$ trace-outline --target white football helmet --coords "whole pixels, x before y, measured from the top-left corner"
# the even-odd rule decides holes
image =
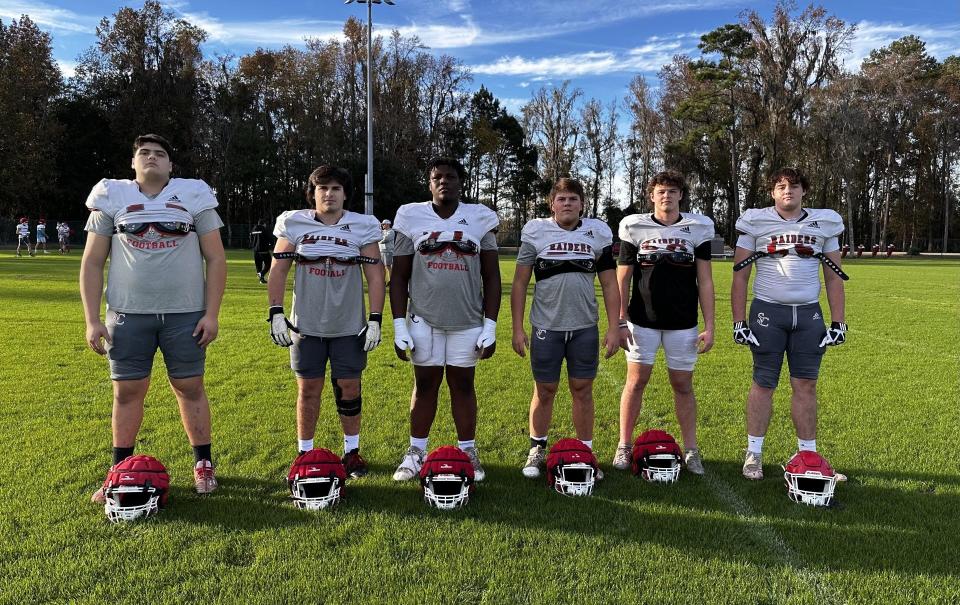
[[[784,468],[784,476],[788,490],[788,496],[796,502],[814,506],[829,506],[833,498],[838,476],[828,461],[815,451],[801,451],[794,455]]]

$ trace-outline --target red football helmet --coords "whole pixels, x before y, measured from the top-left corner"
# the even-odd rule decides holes
[[[335,506],[345,494],[344,487],[347,475],[341,459],[328,449],[318,448],[299,455],[293,463],[288,474],[288,483],[295,506],[300,509],[319,510]]]
[[[590,448],[578,439],[568,438],[557,441],[551,448],[546,459],[548,485],[561,494],[569,496],[591,496],[595,482],[598,469],[598,464],[595,456]]]
[[[788,496],[794,501],[814,506],[829,506],[833,496],[838,476],[828,461],[816,451],[800,451],[791,458],[784,468],[784,476],[788,490]]]
[[[673,436],[664,431],[653,429],[644,432],[638,436],[634,443],[632,453],[632,472],[651,482],[657,482],[672,483],[678,480],[681,466],[682,454],[681,450]]]
[[[131,521],[153,515],[166,505],[168,496],[169,476],[165,467],[159,460],[147,455],[137,455],[128,457],[111,467],[103,484],[103,491],[105,498],[104,511],[111,522]]]
[[[474,469],[470,457],[462,450],[454,446],[441,446],[430,452],[424,460],[419,474],[424,500],[428,505],[444,510],[459,508],[468,503],[470,494],[474,489]]]

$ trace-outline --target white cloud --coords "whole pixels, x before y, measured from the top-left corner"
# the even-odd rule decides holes
[[[0,18],[7,22],[15,19],[19,21],[22,15],[28,15],[32,21],[42,29],[64,32],[82,33],[89,34],[94,32],[101,17],[80,14],[70,10],[39,2],[26,2],[15,0],[0,0]]]
[[[181,16],[191,23],[205,30],[209,37],[209,41],[227,44],[300,44],[307,38],[329,39],[342,37],[343,22],[322,21],[306,19],[290,19],[250,22],[225,22],[206,13],[185,13]]]
[[[887,46],[894,41],[907,35],[915,35],[926,43],[927,52],[941,61],[951,54],[956,55],[960,54],[960,23],[946,23],[937,25],[921,24],[883,23],[860,21],[855,36],[851,43],[851,51],[846,60],[846,67],[851,70],[856,70],[872,50]]]
[[[600,75],[621,72],[656,72],[672,60],[674,55],[694,51],[693,47],[685,47],[681,42],[665,38],[649,39],[645,44],[623,52],[607,51],[595,51],[538,58],[530,58],[519,56],[503,57],[492,63],[471,66],[472,71],[477,74],[528,77],[534,81],[538,81],[552,77],[570,77],[592,75]]]
[[[74,77],[77,65],[77,61],[56,60],[57,63],[64,79]]]

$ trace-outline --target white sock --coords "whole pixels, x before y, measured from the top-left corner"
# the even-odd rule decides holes
[[[592,439],[590,440],[581,440],[582,443],[592,450]]]
[[[475,448],[475,439],[470,440],[466,440],[464,441],[458,440],[458,448],[462,450],[469,448]]]
[[[360,436],[359,434],[353,435],[348,435],[344,434],[344,452],[345,454],[355,449],[359,449],[359,442]]]
[[[428,438],[416,438],[412,436],[410,438],[410,445],[418,448],[422,451],[426,452],[428,443]]]
[[[798,447],[799,451],[811,451],[816,452],[816,439],[808,440],[798,439]]]
[[[765,436],[753,436],[748,434],[748,446],[747,450],[752,453],[761,454],[764,440]]]
[[[298,442],[298,447],[299,451],[304,452],[311,451],[314,447],[314,439],[299,439]]]

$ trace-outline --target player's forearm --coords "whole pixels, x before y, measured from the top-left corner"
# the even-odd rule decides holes
[[[621,287],[613,274],[608,277],[601,277],[605,274],[601,274],[600,280],[602,293],[608,326],[618,326],[620,315],[625,310],[621,302]]]
[[[103,274],[104,266],[89,262],[85,259],[81,264],[80,275],[80,291],[86,324],[89,324],[100,321],[100,311],[103,288]]]
[[[700,307],[704,322],[705,328],[710,331],[713,331],[715,326],[715,295],[714,286],[712,282],[700,285],[698,294]]]
[[[837,278],[828,281],[825,285],[828,303],[830,310],[830,321],[845,322],[845,292],[843,283],[838,276]]]
[[[731,285],[731,306],[733,322],[745,321],[746,317],[746,306],[748,275],[741,276],[739,273],[734,273],[733,279]]]
[[[523,330],[523,325],[525,312],[526,294],[529,280],[525,281],[516,276],[511,287],[510,302],[512,325],[513,330]]]
[[[619,319],[629,319],[628,309],[629,303],[630,287],[632,279],[633,269],[631,266],[617,266],[617,280],[619,295],[619,308],[618,315]]]
[[[364,265],[363,271],[367,281],[368,287],[368,300],[370,312],[382,314],[385,300],[385,285],[384,272],[380,264],[374,265]]]
[[[390,301],[392,314],[394,319],[401,318],[405,318],[407,313],[409,276],[410,274],[410,259],[401,260],[402,257],[395,257],[394,262],[394,267],[391,276]]]
[[[207,316],[218,317],[221,306],[226,284],[227,263],[226,263],[225,254],[206,258],[206,279],[205,292],[206,312]]]

